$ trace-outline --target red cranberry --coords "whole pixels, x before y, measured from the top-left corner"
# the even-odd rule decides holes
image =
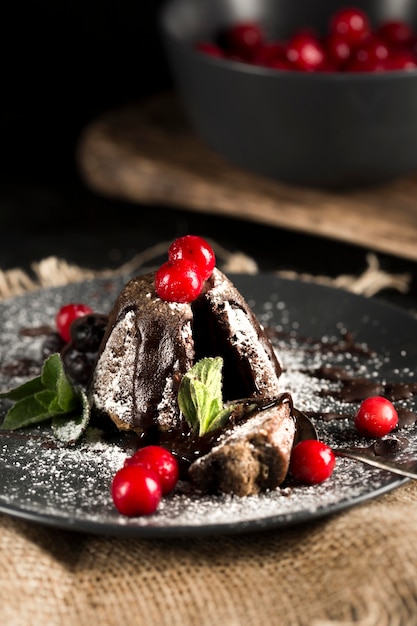
[[[155,277],[155,287],[157,295],[163,300],[173,302],[185,303],[193,301],[201,292],[203,284],[203,278],[196,264],[185,259],[181,259],[173,262],[168,261],[161,266],[156,272]]]
[[[354,59],[360,63],[368,64],[384,62],[389,58],[389,50],[386,44],[382,41],[375,37],[369,37],[364,44],[358,47],[354,54]]]
[[[372,30],[370,19],[366,12],[354,6],[344,6],[334,13],[328,23],[328,33],[323,42],[313,28],[303,28],[294,33],[288,44],[277,40],[267,41],[260,26],[253,21],[238,23],[219,34],[219,38],[216,43],[205,41],[197,43],[196,48],[213,55],[239,62],[250,63],[280,70],[335,72],[341,71],[358,72],[372,72],[390,70],[413,70],[415,60],[411,54],[417,58],[417,39],[411,26],[404,21],[394,19],[385,21],[377,28]]]
[[[148,515],[155,512],[162,497],[162,491],[160,482],[156,473],[150,469],[142,465],[131,465],[123,467],[117,471],[112,480],[111,491],[113,501],[118,511],[123,515],[129,516],[144,515]]]
[[[270,67],[274,62],[283,58],[285,51],[283,44],[276,42],[271,42],[269,43],[264,43],[253,58],[253,63],[259,65]]]
[[[237,54],[233,53],[227,53],[226,51],[225,58],[228,60],[240,63],[246,63],[249,61],[248,60]]]
[[[342,68],[349,60],[351,56],[352,52],[352,47],[345,38],[341,36],[336,33],[329,35],[325,43],[326,52],[328,60],[334,63],[338,67]]]
[[[268,67],[273,69],[280,70],[292,70],[296,69],[287,59],[283,58],[279,58],[272,60],[268,63]]]
[[[315,440],[304,440],[297,444],[292,451],[289,470],[290,474],[298,481],[305,484],[317,484],[322,482],[330,477],[334,469],[336,461],[335,456],[331,448],[322,442]]]
[[[125,461],[125,466],[132,465],[142,465],[152,470],[158,475],[161,485],[163,495],[168,494],[175,486],[179,477],[179,467],[176,458],[166,449],[160,446],[154,445],[149,445],[140,449]]]
[[[65,342],[69,342],[71,337],[70,330],[71,325],[74,320],[85,315],[93,313],[93,309],[87,305],[82,303],[69,303],[62,306],[58,311],[56,315],[55,321],[58,333]]]
[[[349,71],[366,72],[372,72],[385,71],[388,67],[390,53],[388,48],[385,43],[375,36],[369,36],[355,51],[352,59],[348,64],[346,69]]]
[[[346,72],[370,72],[370,73],[387,71],[388,67],[388,61],[369,60],[364,62],[356,60],[354,60],[346,66]]]
[[[354,418],[354,422],[357,429],[362,435],[373,437],[383,437],[392,431],[398,425],[398,414],[393,404],[387,399],[381,396],[372,396],[364,400],[361,404]]]
[[[345,39],[350,45],[354,46],[358,45],[371,30],[370,22],[366,13],[359,8],[351,7],[344,7],[334,13],[330,20],[330,32],[333,34],[337,34]]]
[[[319,41],[315,36],[308,33],[296,33],[290,40],[287,46],[286,53],[287,60],[298,69],[304,71],[314,71],[323,66],[325,59],[325,53],[323,48]]]
[[[385,22],[380,25],[376,32],[387,45],[391,47],[403,47],[408,45],[412,41],[413,35],[413,31],[409,24],[403,21],[397,20],[391,20]]]
[[[403,70],[401,71],[413,70],[417,68],[417,57],[411,53],[398,51],[400,52],[395,53],[391,53],[387,61],[387,69],[395,71],[396,70]]]
[[[254,58],[254,57],[261,47],[264,41],[264,35],[260,25],[254,22],[241,22],[230,27],[226,32],[225,37],[229,53],[232,54],[236,54],[240,57],[250,60]]]
[[[417,36],[413,36],[412,40],[409,43],[406,47],[406,51],[414,55],[415,56],[417,56]]]
[[[195,49],[198,51],[213,57],[221,58],[225,56],[223,50],[217,45],[211,42],[199,42],[195,45]]]
[[[168,251],[168,260],[172,262],[185,259],[196,264],[205,281],[209,278],[215,266],[216,260],[214,252],[211,246],[201,237],[193,235],[186,235],[175,240],[171,245]]]

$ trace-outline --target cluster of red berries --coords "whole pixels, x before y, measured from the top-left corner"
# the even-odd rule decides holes
[[[142,448],[126,459],[124,465],[117,471],[112,480],[111,491],[112,498],[115,506],[120,514],[128,516],[149,515],[155,512],[162,498],[173,490],[179,478],[179,467],[176,458],[165,448],[155,445],[149,445]]]
[[[201,237],[194,235],[186,235],[175,240],[168,249],[168,261],[161,265],[155,275],[155,287],[157,295],[165,301],[185,303],[193,301],[201,292],[204,283],[211,275],[215,266],[216,260],[212,247]]]
[[[286,41],[267,39],[263,30],[259,24],[251,21],[236,23],[225,31],[214,41],[199,41],[195,47],[201,52],[217,57],[281,70],[335,72],[371,72],[395,70],[408,70],[417,68],[417,37],[409,24],[400,20],[386,20],[374,29],[366,12],[356,7],[346,6],[333,13],[329,21],[327,33],[321,37],[311,28],[300,28]]]
[[[315,440],[304,440],[297,444],[292,451],[289,472],[298,481],[305,484],[318,484],[329,478],[333,472],[336,461],[334,451],[323,442]],[[393,404],[387,399],[381,396],[375,396],[364,399],[354,417],[354,423],[359,433],[367,437],[382,437],[390,433],[398,425],[398,414]]]

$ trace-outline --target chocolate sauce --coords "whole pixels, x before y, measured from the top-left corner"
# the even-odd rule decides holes
[[[4,375],[9,377],[30,376],[36,376],[40,374],[41,368],[41,364],[33,359],[26,358],[22,358],[15,361],[0,366],[0,373]]]
[[[366,398],[372,396],[384,394],[384,387],[381,383],[362,378],[357,378],[359,379],[342,380],[341,387],[337,390],[322,390],[319,395],[322,397],[331,396],[342,401],[354,403],[355,402],[360,402]]]
[[[297,335],[297,340],[304,345],[304,351],[311,353],[317,352],[319,349],[323,354],[328,353],[336,354],[343,353],[349,353],[353,355],[364,356],[369,358],[373,358],[377,356],[377,352],[369,348],[367,344],[356,342],[352,333],[344,329],[340,331],[341,340],[329,341],[319,340],[312,337]],[[287,333],[279,331],[275,329],[267,328],[267,334],[272,341],[282,338],[288,339],[292,337]]]
[[[182,428],[174,431],[170,431],[160,434],[157,443],[168,449],[177,459],[179,463],[181,476],[185,478],[188,468],[193,461],[206,454],[219,442],[220,438],[231,434],[236,426],[242,424],[257,413],[283,403],[289,403],[292,411],[292,396],[288,393],[284,393],[276,398],[251,398],[239,400],[233,403],[236,407],[230,416],[228,424],[224,427],[220,428],[201,436],[191,430],[187,424],[183,423]]]
[[[409,399],[417,394],[417,383],[403,382],[388,382],[376,381],[369,378],[361,377],[356,377],[339,366],[334,366],[326,365],[311,371],[304,370],[304,372],[319,379],[323,379],[332,382],[340,382],[339,388],[333,389],[323,389],[318,393],[322,397],[330,396],[345,402],[360,402],[368,397],[376,395],[382,395],[393,402],[394,401]]]
[[[315,377],[324,379],[330,381],[338,382],[339,381],[349,381],[355,379],[352,375],[343,368],[339,366],[333,366],[326,364],[314,370],[309,372],[304,370],[305,373],[309,373]]]
[[[397,428],[400,429],[412,426],[417,422],[417,414],[413,411],[403,408],[398,408],[397,411],[399,420]]]
[[[49,325],[43,325],[36,327],[24,327],[20,329],[19,334],[21,336],[34,337],[53,334],[55,332],[53,328]]]
[[[384,390],[384,395],[392,401],[403,400],[408,399],[412,397],[417,394],[417,383],[397,383],[399,382],[391,383],[393,382],[385,384]]]
[[[406,438],[393,435],[391,435],[375,441],[371,444],[370,448],[376,456],[385,456],[383,457],[392,456],[396,456],[400,452],[407,448],[409,442]]]
[[[320,411],[311,411],[305,410],[304,412],[308,417],[313,418],[326,422],[330,422],[334,420],[345,419],[352,419],[354,413],[342,413],[331,411],[326,412]]]

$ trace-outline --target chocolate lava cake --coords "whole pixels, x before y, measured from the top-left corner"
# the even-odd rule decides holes
[[[175,452],[175,443],[187,431],[178,404],[178,390],[183,377],[197,361],[204,358],[221,356],[223,360],[222,392],[225,405],[240,399],[261,401],[280,398],[279,382],[281,366],[267,335],[243,296],[223,273],[215,267],[197,298],[189,303],[168,302],[158,297],[155,290],[155,271],[131,279],[120,293],[109,316],[108,326],[100,347],[89,390],[91,404],[95,411],[108,416],[120,430],[134,431],[144,439],[150,434],[158,441]],[[210,438],[211,446],[196,444],[192,461],[188,457],[189,477],[202,490],[247,495],[268,488],[275,488],[286,476],[295,429],[289,402],[279,401],[267,410],[254,410],[239,423],[231,423],[228,428]]]
[[[141,434],[156,426],[161,432],[178,428],[180,419],[177,397],[180,380],[198,359],[209,356],[222,356],[224,360],[223,373],[223,395],[225,402],[241,398],[260,397],[276,397],[279,393],[280,363],[264,330],[241,294],[221,271],[215,268],[211,276],[205,283],[202,293],[191,303],[166,302],[156,296],[154,284],[154,271],[131,279],[120,293],[109,316],[108,326],[100,348],[90,388],[90,398],[95,409],[109,416],[120,429],[133,430]]]

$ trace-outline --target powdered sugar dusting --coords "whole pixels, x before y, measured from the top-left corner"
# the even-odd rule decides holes
[[[125,434],[110,437],[100,430],[89,428],[83,440],[75,445],[65,446],[56,442],[47,427],[38,427],[25,431],[0,433],[0,510],[57,526],[100,533],[143,535],[151,536],[243,531],[292,523],[334,511],[382,492],[401,482],[387,472],[372,469],[354,461],[338,458],[334,475],[322,485],[307,487],[290,484],[272,492],[243,498],[227,496],[215,497],[192,494],[186,484],[180,483],[175,492],[163,499],[156,513],[150,517],[128,518],[119,515],[112,504],[110,490],[112,476],[132,451],[132,438]],[[312,371],[324,363],[341,365],[351,371],[373,378],[414,379],[413,365],[417,362],[416,349],[411,339],[416,333],[416,322],[395,311],[386,312],[383,307],[348,296],[348,304],[342,305],[340,294],[316,288],[313,293],[316,297],[309,302],[310,288],[300,284],[294,293],[294,283],[270,278],[263,283],[256,277],[237,278],[235,284],[248,298],[263,326],[276,331],[276,350],[284,370],[280,382],[282,391],[290,391],[298,408],[313,411],[323,410],[352,411],[352,405],[321,395],[323,389],[333,384],[310,375]],[[98,311],[107,313],[125,280],[115,281],[96,281],[30,294],[0,304],[0,362],[2,366],[20,358],[39,360],[42,337],[21,336],[21,329],[52,323],[57,309],[67,301],[84,301]],[[351,320],[357,326],[362,325],[362,332],[379,350],[375,357],[315,349],[302,339],[307,333],[328,345]],[[321,438],[336,446],[345,440],[357,444],[362,443],[355,434],[348,419],[327,423],[317,419],[316,424]],[[414,427],[406,431],[410,443],[404,455],[417,456],[417,437]],[[1,388],[8,388],[22,381],[0,372]],[[397,316],[395,340],[388,327]],[[322,297],[326,300],[327,318],[323,323]],[[416,410],[411,398],[400,403]],[[2,401],[0,416],[6,412],[7,403]]]
[[[127,423],[132,423],[134,410],[133,399],[126,396],[126,390],[131,389],[133,385],[132,381],[134,370],[135,350],[130,347],[135,341],[135,333],[134,312],[130,311],[116,324],[109,342],[105,360],[103,356],[99,358],[96,368],[96,383],[94,389],[93,399],[96,406],[110,415],[115,415]],[[121,353],[123,357],[123,368],[121,364]]]

